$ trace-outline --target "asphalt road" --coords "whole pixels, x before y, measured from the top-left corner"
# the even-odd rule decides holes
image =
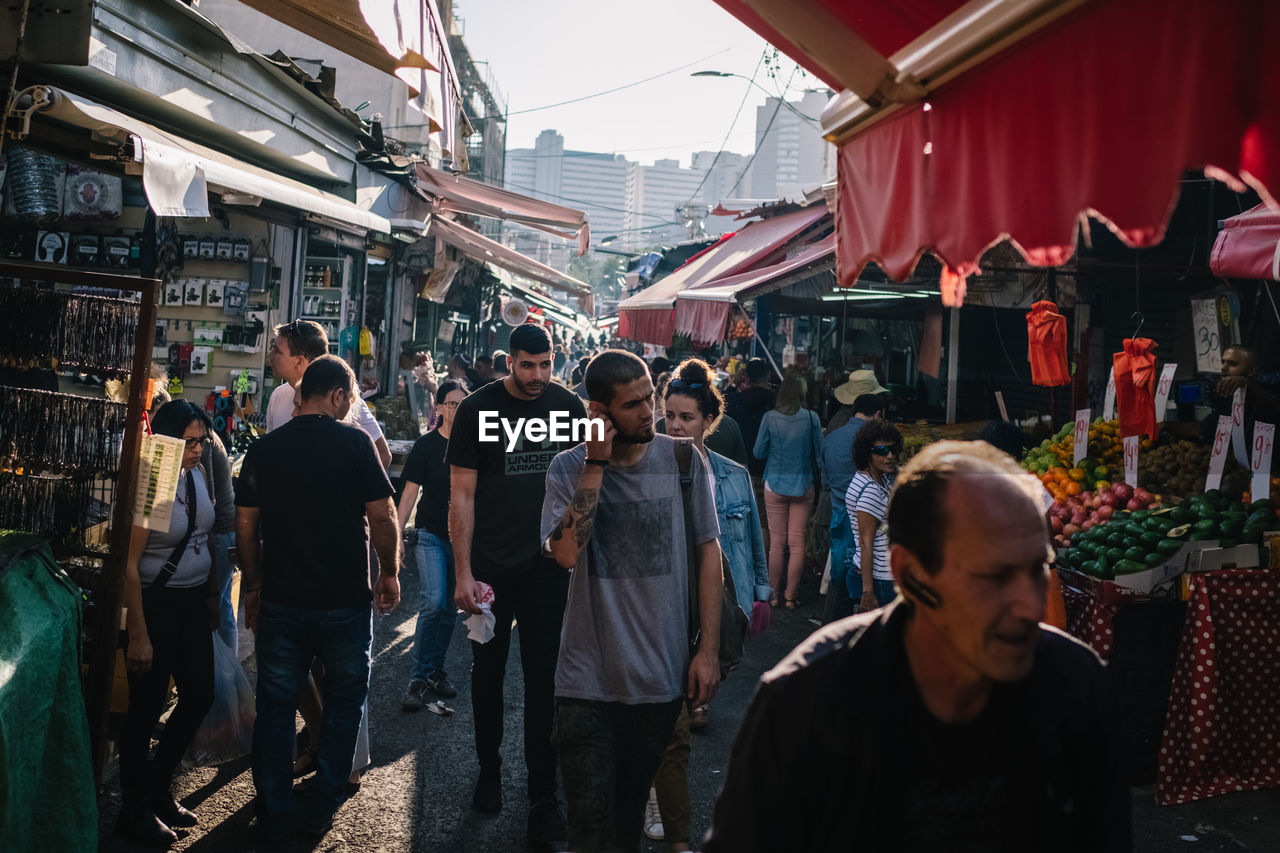
[[[294,850],[488,853],[565,850],[564,846],[529,846],[524,843],[526,793],[522,752],[522,690],[517,647],[512,649],[506,686],[507,729],[503,749],[504,810],[496,815],[479,814],[469,807],[476,774],[470,695],[470,647],[460,623],[448,656],[448,671],[459,691],[452,717],[400,711],[399,700],[408,678],[417,600],[417,575],[411,561],[403,576],[401,608],[376,622],[370,706],[372,763],[359,793],[340,809],[333,830],[319,842],[294,844]],[[1152,788],[1134,788],[1135,850],[1144,853],[1215,853],[1219,851],[1280,852],[1280,789],[1238,794],[1170,808],[1156,808]],[[802,588],[802,599],[811,603],[794,612],[778,608],[769,631],[749,639],[745,663],[727,679],[713,705],[710,727],[693,738],[690,775],[694,838],[700,838],[708,826],[734,738],[758,678],[815,628],[821,607],[815,584]],[[171,849],[207,853],[254,850],[254,836],[251,830],[253,788],[247,758],[216,768],[199,768],[180,774],[176,793],[186,806],[197,811],[202,821]],[[112,765],[99,804],[102,851],[130,851],[144,849],[115,837],[111,830],[121,802]],[[665,852],[665,845],[650,842],[645,853]],[[253,658],[245,662],[252,676]]]

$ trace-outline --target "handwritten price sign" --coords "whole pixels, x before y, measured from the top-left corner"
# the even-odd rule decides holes
[[[1156,419],[1160,424],[1166,420],[1166,411],[1173,380],[1177,367],[1176,363],[1168,363],[1163,366],[1154,400]]]
[[[1126,485],[1136,488],[1138,484],[1138,461],[1140,436],[1134,436],[1124,437],[1124,474]]]
[[[1076,411],[1074,434],[1074,462],[1076,466],[1087,456],[1088,446],[1088,429],[1091,411],[1089,408]]]
[[[1239,387],[1233,394],[1231,413],[1232,421],[1232,447],[1236,459],[1242,467],[1249,467],[1249,449],[1245,438],[1244,423],[1245,389]]]
[[[1115,415],[1115,408],[1116,388],[1114,367],[1109,374],[1105,393],[1105,397],[1103,411],[1103,418],[1107,420],[1113,419]]]
[[[1220,487],[1231,439],[1232,427],[1232,417],[1223,415],[1219,417],[1214,439],[1205,486],[1205,491],[1221,488]]]
[[[1255,421],[1251,471],[1252,469],[1251,497],[1253,501],[1261,500],[1269,497],[1270,476],[1275,430],[1275,425]]]

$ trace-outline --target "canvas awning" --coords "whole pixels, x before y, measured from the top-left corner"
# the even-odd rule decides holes
[[[459,213],[516,222],[569,239],[577,238],[580,257],[589,249],[590,233],[587,215],[582,211],[533,198],[419,163],[416,167],[417,184],[420,190],[435,200],[437,212]]]
[[[1246,212],[1223,221],[1211,255],[1210,265],[1214,274],[1223,277],[1280,281],[1280,213],[1262,204]]]
[[[208,217],[208,191],[239,196],[238,203],[254,203],[265,200],[360,230],[391,234],[391,222],[338,196],[276,174],[165,131],[106,106],[53,87],[41,86],[35,94],[48,102],[39,110],[42,115],[88,130],[97,137],[120,144],[134,138],[134,156],[141,161],[144,191],[152,208],[158,216]]]
[[[588,333],[589,325],[574,309],[558,302],[546,295],[541,293],[515,278],[506,270],[490,263],[490,270],[500,281],[505,289],[512,295],[524,301],[531,307],[539,308],[545,316],[584,335]]]
[[[774,260],[788,243],[829,215],[824,205],[819,204],[768,219],[749,223],[729,238],[714,245],[653,285],[619,303],[619,337],[665,346],[670,344],[675,330],[674,311],[677,293],[717,279],[743,272]]]
[[[530,258],[444,216],[432,217],[428,233],[453,246],[478,261],[492,263],[518,275],[579,295],[590,293],[590,285]]]
[[[677,332],[688,335],[696,342],[712,344],[718,343],[725,337],[726,323],[733,303],[786,286],[801,276],[809,275],[816,269],[825,266],[829,269],[834,263],[835,238],[834,233],[803,249],[787,260],[747,272],[710,281],[703,285],[678,292],[675,304],[675,327]]]
[[[835,99],[824,114],[824,131],[839,144],[838,262],[840,284],[851,285],[865,264],[875,261],[896,281],[906,278],[923,252],[931,251],[944,262],[943,297],[949,306],[962,303],[965,280],[985,250],[1006,237],[1034,265],[1059,265],[1073,253],[1080,221],[1085,215],[1102,219],[1128,246],[1145,247],[1161,241],[1185,169],[1201,169],[1239,189],[1249,184],[1275,209],[1280,169],[1280,65],[1267,61],[1265,33],[1280,32],[1280,4],[1238,0],[1207,3],[1197,0],[971,0],[919,0],[908,5],[886,0],[717,0],[823,79],[852,92]],[[839,45],[864,62],[849,69],[837,66]],[[837,35],[812,39],[815,20]],[[919,87],[875,85],[887,79]],[[881,73],[858,76],[868,66]]]

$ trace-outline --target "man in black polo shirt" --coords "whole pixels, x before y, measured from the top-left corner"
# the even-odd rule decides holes
[[[586,416],[583,400],[566,388],[551,382],[553,363],[550,334],[541,326],[526,323],[511,332],[510,374],[468,396],[458,408],[449,443],[448,459],[451,469],[450,538],[454,546],[457,605],[470,613],[480,613],[480,581],[494,588],[495,638],[484,644],[473,642],[472,700],[480,775],[472,798],[475,809],[492,813],[502,809],[500,747],[503,735],[503,686],[513,617],[518,621],[525,688],[524,738],[529,801],[528,840],[549,842],[564,837],[565,825],[556,796],[556,758],[551,740],[554,712],[554,683],[569,572],[541,553],[540,525],[546,473],[555,455],[582,440],[555,436],[550,426]]]
[[[294,418],[250,447],[245,457],[237,489],[237,547],[243,574],[246,624],[257,633],[257,719],[254,730],[252,762],[259,836],[265,841],[285,840],[293,831],[292,749],[297,696],[314,658],[324,666],[324,718],[315,777],[302,795],[301,829],[314,834],[326,833],[344,795],[369,682],[372,604],[382,613],[393,611],[399,600],[399,539],[391,484],[367,433],[343,422],[355,398],[355,377],[347,363],[328,354],[312,361],[300,381],[301,406]],[[369,579],[368,542],[371,535],[381,569],[371,594]]]
[[[948,441],[930,445],[899,473],[888,511],[891,568],[900,596],[887,607],[840,620],[816,632],[763,678],[735,744],[705,852],[792,851],[1045,851],[1107,853],[1131,850],[1130,799],[1124,776],[1108,674],[1091,649],[1041,622],[1046,610],[1047,564],[1052,554],[1039,484],[1001,451],[985,443]]]

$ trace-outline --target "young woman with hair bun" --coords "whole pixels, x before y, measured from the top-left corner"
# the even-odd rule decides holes
[[[748,470],[744,466],[706,448],[704,439],[715,432],[724,413],[724,399],[715,385],[715,372],[703,359],[689,358],[679,364],[663,392],[666,435],[691,440],[707,462],[721,531],[720,543],[732,575],[740,607],[750,619],[756,603],[767,602],[772,597],[760,518]],[[655,778],[656,810],[653,796],[645,823],[645,835],[658,841],[665,837],[671,851],[688,850],[690,827],[688,768],[691,728],[704,728],[708,722],[708,706],[694,708],[691,716],[683,710]]]

